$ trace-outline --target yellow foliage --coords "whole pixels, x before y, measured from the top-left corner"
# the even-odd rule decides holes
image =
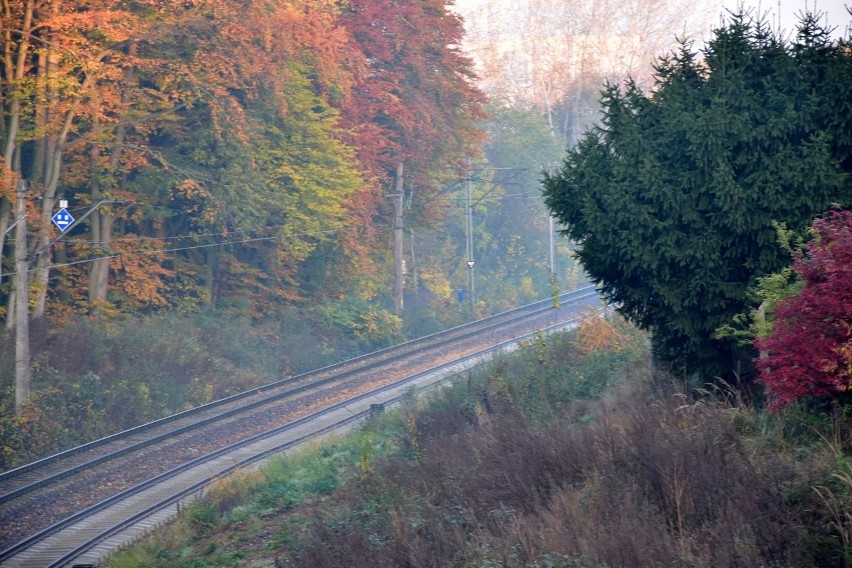
[[[446,273],[434,266],[428,266],[420,270],[419,275],[420,283],[424,286],[438,298],[447,302],[454,302],[454,292],[451,280]]]
[[[589,308],[585,312],[577,333],[576,347],[583,353],[587,354],[601,350],[620,351],[628,346],[631,341],[631,336],[620,326],[616,320],[607,320],[597,309]]]

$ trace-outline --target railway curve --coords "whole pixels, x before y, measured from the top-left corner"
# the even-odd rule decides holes
[[[599,297],[591,285],[560,296],[561,307],[555,310],[550,299],[280,381],[230,397],[111,436],[0,475],[0,566],[21,567],[70,566],[72,562],[90,563],[174,514],[183,500],[198,493],[210,480],[327,431],[364,417],[375,403],[393,403],[407,388],[455,374],[532,334],[570,325],[585,308],[598,305]]]

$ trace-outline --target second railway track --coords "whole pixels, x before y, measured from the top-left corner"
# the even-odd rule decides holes
[[[249,439],[289,426],[322,409],[343,405],[400,380],[475,353],[485,346],[507,341],[570,319],[587,306],[596,304],[598,297],[593,287],[585,287],[559,297],[562,309],[554,310],[552,300],[547,300],[321,369],[286,379],[100,440],[0,475],[0,566],[63,566],[62,562],[53,564],[25,563],[26,550],[38,548],[39,543],[80,513],[159,478]]]

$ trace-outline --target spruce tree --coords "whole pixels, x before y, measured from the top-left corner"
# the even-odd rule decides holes
[[[563,233],[582,244],[578,256],[609,302],[638,325],[653,332],[656,355],[678,375],[702,378],[742,376],[748,371],[737,363],[751,360],[732,341],[715,338],[713,332],[750,304],[746,293],[757,277],[777,271],[790,260],[777,243],[773,221],[800,230],[833,204],[849,205],[852,200],[851,156],[852,54],[846,41],[832,42],[827,31],[818,25],[818,15],[804,15],[797,38],[789,43],[745,14],[735,14],[699,54],[685,41],[678,52],[657,62],[657,83],[650,94],[642,93],[635,84],[607,85],[602,93],[603,119],[569,151],[560,171],[545,178],[545,202],[565,227]]]

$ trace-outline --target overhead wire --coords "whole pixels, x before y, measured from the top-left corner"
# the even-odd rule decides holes
[[[41,270],[71,266],[93,262],[99,260],[136,256],[150,256],[190,250],[255,242],[269,241],[290,238],[354,231],[356,227],[348,227],[344,228],[300,233],[296,233],[285,235],[277,235],[266,237],[260,237],[223,242],[212,243],[166,249],[146,251],[139,251],[111,254],[98,257],[63,263],[58,263],[41,267],[28,269],[28,272],[33,272]]]
[[[195,245],[158,250],[115,253],[97,257],[62,263],[58,263],[36,268],[32,268],[27,272],[55,268],[60,268],[88,263],[100,260],[134,256],[145,256],[163,254],[221,246],[225,246],[277,240],[289,238],[353,231],[356,227],[349,227],[312,232],[295,233],[287,235],[277,235]],[[132,236],[115,238],[110,242],[119,242],[137,239],[144,241],[169,241],[193,238],[221,237],[231,235],[278,229],[286,226],[286,224],[244,229],[236,229],[224,232],[200,234],[190,234],[164,237]],[[174,208],[134,201],[122,201],[123,204],[164,210],[183,214],[187,212]],[[529,196],[525,194],[513,194],[515,195],[497,196],[480,199],[480,201],[498,201],[504,199],[539,199],[541,196]],[[471,178],[471,181],[489,183],[493,185],[515,185],[511,180],[520,172],[515,172],[503,180],[487,180],[479,178]],[[86,240],[66,239],[64,243],[98,245],[96,241]],[[443,198],[444,202],[463,201],[459,199]],[[69,210],[75,212],[86,209],[84,206]],[[521,168],[504,168],[518,170]]]

